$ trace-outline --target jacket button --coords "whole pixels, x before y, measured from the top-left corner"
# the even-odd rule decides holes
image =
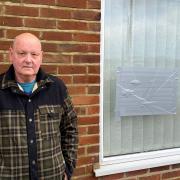
[[[32,122],[32,119],[30,117],[29,122]]]
[[[35,160],[33,160],[32,163],[34,166],[36,164]]]
[[[28,102],[31,102],[31,99],[28,99]]]
[[[51,113],[54,113],[54,110],[50,110]]]

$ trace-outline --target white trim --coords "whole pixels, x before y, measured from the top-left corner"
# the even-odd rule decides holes
[[[169,156],[163,156],[154,158],[144,159],[135,161],[131,161],[123,162],[118,164],[114,163],[116,164],[102,165],[100,165],[100,168],[93,170],[95,171],[95,175],[96,177],[108,175],[120,173],[131,171],[132,171],[149,168],[158,167],[167,165],[180,163],[180,153],[178,148],[178,150],[179,154],[177,154]],[[109,162],[110,164],[110,161]]]
[[[138,161],[148,160],[151,159],[162,158],[167,157],[165,158],[176,156],[178,156],[176,155],[180,156],[180,148],[175,148],[171,149],[168,149],[155,151],[147,152],[137,153],[128,155],[124,155],[111,157],[104,158],[101,163],[101,165],[118,164],[129,162]],[[180,158],[179,161],[180,163]]]
[[[172,149],[155,151],[149,152],[139,153],[135,154],[118,156],[105,158],[103,156],[103,103],[103,80],[104,52],[104,19],[105,1],[103,0],[101,2],[101,37],[100,45],[101,43],[100,50],[100,126],[100,145],[99,164],[100,164],[99,168],[98,168],[94,170],[96,178],[97,177],[107,175],[137,170],[156,167],[173,164],[180,163],[180,148],[176,148]]]
[[[101,33],[100,44],[100,123],[99,125],[100,129],[99,127],[100,133],[99,131],[100,135],[100,152],[99,159],[101,165],[103,161],[103,105],[102,107],[103,103],[103,78],[104,70],[103,72],[104,62],[104,14],[105,4],[105,0],[102,0],[101,3],[101,31],[100,35]]]

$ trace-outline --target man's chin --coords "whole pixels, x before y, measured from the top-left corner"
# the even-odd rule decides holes
[[[33,72],[28,71],[30,72],[28,72],[26,71],[22,73],[21,74],[21,75],[29,77],[27,76],[31,77],[29,76],[33,76],[37,75]]]

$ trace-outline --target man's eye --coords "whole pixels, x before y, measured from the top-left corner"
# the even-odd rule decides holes
[[[41,54],[37,53],[31,53],[31,56],[36,57],[37,57]]]
[[[38,54],[34,53],[32,53],[32,56],[38,56]]]
[[[21,55],[25,55],[27,53],[23,52],[20,52],[17,54]]]

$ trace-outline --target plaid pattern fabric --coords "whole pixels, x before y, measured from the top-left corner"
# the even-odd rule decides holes
[[[71,167],[71,171],[75,166],[76,159],[77,153],[78,139],[77,124],[77,117],[73,106],[70,98],[67,93],[67,95],[64,99],[62,104],[36,104],[34,111],[35,132],[36,136],[37,150],[38,176],[40,180],[61,180],[65,170],[65,166]],[[18,87],[15,82],[6,79],[6,74],[1,76],[0,83],[1,81],[0,88],[0,180],[29,180],[29,166],[27,138],[26,115],[25,111],[21,108],[17,108],[13,109],[13,104],[18,103],[22,106],[21,101],[18,99],[23,97]],[[37,92],[41,90],[41,86],[49,82],[47,78],[44,80],[38,81],[38,87]],[[15,96],[10,97],[6,90],[8,88],[15,89]],[[8,94],[7,98],[3,98],[6,93]],[[38,98],[38,93],[33,96]],[[10,108],[8,109],[7,103],[9,103]],[[46,95],[48,100],[49,97]]]
[[[29,173],[28,156],[26,137],[27,138],[26,132],[25,113],[21,111],[15,110],[1,110],[0,113],[0,164],[0,179],[4,180],[17,179],[29,179]]]

